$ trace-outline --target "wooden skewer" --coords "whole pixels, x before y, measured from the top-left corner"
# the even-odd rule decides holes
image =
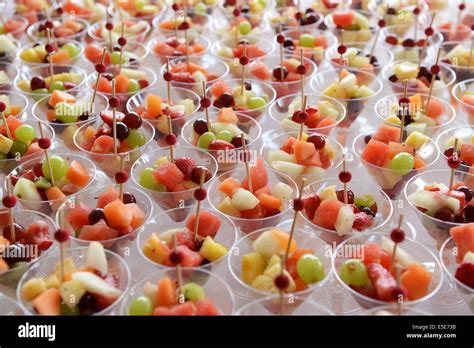
[[[90,106],[90,113],[92,113],[94,109],[94,103],[97,95],[98,87],[98,83],[102,74],[98,72],[97,75],[96,83],[94,88]],[[107,51],[105,47],[104,47],[101,58],[100,63],[100,64],[104,64]]]
[[[185,56],[187,68],[187,69],[189,73],[190,68],[189,53],[189,46],[188,33],[188,29],[185,29],[184,31],[185,43]],[[184,20],[185,23],[187,20],[187,12],[186,7],[184,2],[183,1]]]
[[[120,45],[119,66],[119,76],[121,73],[122,66],[123,52],[123,47],[124,46]],[[124,38],[124,34],[125,22],[122,21],[121,26],[121,37]]]
[[[7,122],[6,117],[3,111],[1,113],[0,111],[0,116],[1,116],[3,123],[4,124],[7,135],[7,136],[9,139],[13,139],[12,136],[9,126]]]
[[[167,117],[168,133],[169,135],[173,134],[172,128],[172,124],[171,117],[169,116],[165,116]],[[170,162],[173,163],[174,163],[174,150],[173,145],[169,145],[170,158]]]
[[[304,122],[301,122],[300,125],[298,137],[298,140],[302,140],[303,135],[304,131]],[[302,98],[302,102],[301,113],[305,112],[307,103],[307,96],[303,96]]]
[[[171,81],[166,81],[167,83],[167,90],[168,104],[171,105]],[[167,73],[170,73],[170,66],[169,57],[167,57],[166,70]]]
[[[279,43],[280,55],[280,75],[283,82],[284,72],[284,64],[283,66],[284,58],[284,45],[282,42],[280,45]],[[282,25],[280,22],[279,28],[279,32],[281,35],[282,31]]]
[[[14,216],[13,208],[8,208],[9,221],[10,229],[11,243],[14,244],[16,240],[16,234]],[[11,187],[13,186],[11,182],[11,178],[9,175],[7,178],[7,195],[11,197]]]
[[[198,237],[199,219],[201,207],[201,201],[199,200],[197,200],[196,209],[195,219],[194,230],[194,240],[198,241]],[[199,190],[200,189],[204,188],[203,187],[205,176],[205,172],[201,170]]]
[[[118,154],[117,137],[117,124],[116,111],[116,107],[112,107],[113,119],[113,128],[114,148],[114,154],[116,155]],[[112,97],[115,97],[116,95],[115,79],[113,79],[112,82]]]
[[[51,182],[54,188],[56,186],[56,182],[54,177],[50,159],[49,154],[49,150],[47,149],[42,150],[44,151],[45,156],[48,166],[51,179]],[[38,121],[39,131],[40,129],[40,134],[42,138],[45,138],[45,135],[42,122],[40,121]]]
[[[427,35],[425,35],[425,45],[422,47],[420,53],[419,51],[418,64],[418,69],[421,65],[423,55],[424,56],[426,48],[428,45],[429,36]],[[432,28],[436,16],[436,12],[434,12],[431,19],[429,26],[429,28]]]
[[[208,107],[206,107],[204,108],[206,120],[209,133],[211,130],[211,122],[210,120]],[[204,81],[202,81],[202,85],[203,97],[204,99],[206,96],[206,82]]]
[[[400,137],[399,142],[402,143],[404,142],[404,131],[406,115],[408,106],[404,104],[404,105],[400,106],[402,107],[402,114],[400,132]],[[408,88],[408,81],[407,78],[404,82],[404,89],[403,98],[407,98]]]
[[[414,35],[414,39],[415,43],[417,41],[418,33],[418,26],[419,18],[419,14],[415,14],[415,18]],[[420,9],[419,8],[419,0],[417,0],[416,3],[416,8]]]
[[[176,266],[178,286],[177,285],[178,301],[181,303],[183,299],[183,295],[182,291],[183,285],[183,281],[181,265],[178,263]],[[173,246],[174,252],[177,252],[178,241],[176,233],[173,233]]]
[[[123,203],[124,193],[125,185],[124,183],[120,183],[119,186],[119,198]],[[120,171],[123,172],[124,170],[124,157],[122,154],[118,157],[120,157]]]
[[[470,51],[469,56],[468,65],[469,71],[472,65],[472,61],[474,50],[474,44],[473,33],[471,30],[470,43]]]
[[[434,83],[436,80],[436,74],[432,74],[432,75],[429,92],[425,107],[425,108],[423,109],[428,110],[429,105],[432,97],[433,91]],[[440,55],[441,53],[441,48],[439,48],[438,51],[436,60],[435,65],[439,66]]]
[[[343,80],[342,79],[342,74],[345,64],[344,56],[341,52],[340,56],[339,73],[339,81]],[[344,29],[341,29],[341,33],[340,46],[343,46],[344,44],[343,35],[344,37]]]
[[[395,262],[397,247],[398,243],[393,242],[395,243],[394,244],[391,257],[390,268],[389,270],[391,274],[393,269]],[[400,230],[403,222],[403,218],[404,218],[403,214],[400,214],[398,225],[398,227]]]
[[[48,52],[49,63],[50,77],[51,81],[51,85],[53,85],[54,79],[54,69],[52,59],[52,52]],[[52,44],[51,33],[50,29],[48,27],[47,32],[47,44],[51,45]]]
[[[454,149],[453,156],[452,154],[453,159],[457,160],[459,159],[458,154],[458,145],[459,139],[457,138],[455,138],[454,145]],[[453,168],[451,168],[450,179],[449,186],[450,190],[453,190],[454,181],[455,169]]]
[[[286,249],[284,259],[284,265],[285,265],[289,255],[291,243],[293,239],[296,227],[297,220],[299,211],[295,210],[294,211],[293,220],[291,225],[290,232]],[[298,199],[301,199],[306,182],[306,178],[303,178],[300,185],[299,190],[299,194]]]
[[[247,143],[246,145],[245,137],[244,133],[241,133],[241,138],[242,146],[244,153],[244,163],[247,176],[249,191],[253,193],[252,180],[251,181],[250,170],[248,160]]]
[[[245,86],[245,65],[242,64],[242,69],[241,86],[241,96],[245,95],[244,94]],[[245,40],[244,42],[243,55],[241,56],[246,56],[247,48],[247,44]]]
[[[300,83],[301,83],[300,87],[301,91],[301,98],[302,102],[304,99],[304,84],[305,74],[301,74],[300,79]],[[304,52],[302,48],[300,51],[300,65],[303,66],[304,66]]]
[[[344,204],[348,205],[348,198],[347,183],[345,182],[343,182],[344,198]],[[342,162],[343,167],[343,171],[346,172],[346,153],[344,153],[343,156],[343,164]]]

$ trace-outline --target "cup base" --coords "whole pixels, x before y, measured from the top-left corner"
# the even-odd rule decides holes
[[[322,304],[326,306],[330,309],[337,315],[354,315],[358,314],[363,310],[360,306],[353,298],[349,291],[344,288],[335,278],[331,279],[322,289],[318,289],[311,297],[314,302]]]
[[[464,299],[460,295],[455,284],[446,278],[437,294],[433,298],[426,301],[434,305],[439,306],[450,308],[459,306],[465,303]]]

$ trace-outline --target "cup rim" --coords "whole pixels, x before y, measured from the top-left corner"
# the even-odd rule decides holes
[[[463,129],[471,129],[471,132],[472,130],[474,134],[474,126],[469,125],[466,125],[462,126],[458,126],[447,129],[440,133],[437,137],[435,141],[438,147],[440,154],[440,156],[442,156],[447,160],[448,156],[444,155],[444,149],[442,152],[441,147],[441,140],[443,137],[448,135],[448,133]]]
[[[108,19],[103,19],[101,20],[96,22],[92,24],[88,24],[87,33],[92,39],[95,43],[96,42],[104,41],[105,39],[96,35],[95,34],[95,30],[99,28],[101,25],[106,23]],[[145,30],[139,33],[134,34],[130,35],[131,34],[125,34],[126,37],[127,35],[127,39],[136,40],[142,36],[146,36],[151,30],[151,26],[150,25],[146,20],[134,18],[133,18],[126,20],[129,22],[135,22],[135,24],[139,22],[143,22],[146,23],[145,28]]]
[[[277,7],[273,7],[268,9],[264,15],[264,19],[267,21],[269,26],[273,29],[279,28],[280,24],[283,24],[284,22],[278,20],[278,24],[273,24],[270,19],[271,15],[276,13],[280,14],[281,11],[290,10],[295,12],[299,11],[292,6],[279,6]],[[295,29],[298,28],[304,29],[302,28],[318,28],[325,20],[326,16],[316,10],[313,12],[318,15],[318,20],[314,23],[307,25],[293,25],[288,27]],[[308,8],[312,8],[310,5]]]
[[[306,297],[298,295],[296,296],[291,293],[285,293],[282,298],[285,298],[302,301],[301,305],[306,301],[305,305],[313,309],[316,309],[324,313],[316,315],[323,316],[328,316],[326,315],[332,316],[336,314],[325,306],[313,300],[309,297],[310,296]],[[235,315],[239,316],[246,315],[242,313],[256,305],[267,301],[274,300],[279,300],[282,295],[281,295],[276,294],[258,298],[251,301],[242,306],[236,311]],[[271,315],[282,315],[280,314],[268,314]],[[316,314],[306,314],[313,316]],[[290,314],[282,314],[285,315],[292,315]],[[257,313],[253,315],[258,315]]]
[[[325,269],[325,275],[323,279],[313,284],[308,284],[308,288],[290,293],[285,293],[288,295],[300,296],[304,294],[309,294],[318,288],[323,287],[331,277],[334,271],[333,261],[332,263],[333,255],[332,248],[314,233],[296,227],[294,231],[304,235],[309,235],[313,239],[317,240],[320,245],[324,247],[328,247],[325,253],[329,252],[329,270]],[[258,296],[268,296],[273,293],[254,288],[246,283],[236,274],[232,265],[232,258],[227,256],[228,268],[233,278],[239,285],[252,292],[252,295],[258,294]],[[236,242],[234,248],[238,248],[244,241],[270,230],[274,228],[278,229],[278,227],[267,227],[265,228],[261,228],[245,235]],[[242,257],[239,253],[238,258]]]
[[[382,237],[387,235],[380,233],[367,232],[369,233],[362,233],[347,239],[338,245],[332,254],[332,265],[335,277],[351,295],[362,299],[373,304],[382,305],[390,304],[390,302],[383,301],[366,296],[354,290],[343,281],[339,274],[338,269],[336,271],[336,260],[339,250],[350,242],[358,238],[362,238],[372,236]],[[439,260],[432,251],[421,243],[406,236],[404,242],[407,241],[424,250],[432,259],[432,260],[439,269],[439,279],[438,283],[434,289],[424,296],[416,300],[405,302],[409,305],[413,306],[428,300],[436,294],[443,285],[444,276],[442,267]],[[435,274],[435,271],[429,273]]]
[[[72,41],[75,37],[77,42],[84,34],[88,32],[88,28],[90,25],[88,21],[80,17],[75,17],[70,19],[69,19],[80,23],[83,28],[78,32],[60,39],[63,40],[72,39]],[[38,27],[49,19],[44,19],[37,22],[30,24],[26,31],[27,36],[34,42],[39,40],[43,38],[38,37]],[[52,20],[59,20],[59,17],[53,17]]]
[[[239,235],[238,236],[237,228],[233,221],[227,216],[223,216],[230,225],[233,230],[234,241],[231,246],[226,246],[228,250],[226,254],[220,258],[214,261],[195,267],[183,267],[184,269],[201,270],[207,270],[208,267],[217,265],[227,259],[229,254],[233,249],[237,243]],[[143,250],[143,246],[146,241],[146,239],[141,240],[146,231],[143,227],[138,233],[135,243],[141,257],[145,260],[151,265],[160,269],[168,270],[177,268],[174,266],[169,266],[155,262],[150,259],[144,254]],[[148,223],[169,213],[187,209],[192,210],[194,206],[184,206],[161,211],[151,217],[148,221]],[[223,215],[208,208],[204,207],[200,210],[214,213],[216,215]],[[150,235],[155,232],[153,232],[148,235]],[[155,225],[156,223],[152,224]]]
[[[229,47],[225,42],[236,39],[232,37],[224,38],[218,40],[211,45],[209,49],[209,53],[214,57],[221,60],[227,64],[237,58],[236,57],[230,58],[220,56],[217,51],[217,47],[221,46],[225,47]],[[259,59],[263,59],[273,54],[275,50],[275,44],[271,41],[264,37],[258,36],[247,36],[247,38],[251,38],[258,42],[264,43],[265,45],[269,45],[270,49],[262,56],[249,59],[249,63],[255,60]]]
[[[474,106],[471,105],[466,103],[457,95],[461,93],[461,91],[460,90],[462,86],[465,86],[469,84],[474,83],[474,78],[470,78],[472,79],[467,79],[459,82],[454,85],[450,94],[455,98],[456,102],[468,108],[474,108]]]
[[[195,7],[191,7],[186,9],[186,15],[189,16],[190,14],[204,17],[206,20],[204,24],[202,26],[202,32],[206,31],[206,30],[213,20],[211,16],[204,11],[205,12],[196,11]],[[160,22],[165,18],[162,18],[158,16],[156,16],[153,20],[151,26],[151,28],[155,29],[160,33],[167,34],[165,33],[170,33],[174,32],[174,29],[170,30],[171,29],[160,29],[159,26],[159,22]]]
[[[474,288],[471,288],[465,284],[461,282],[456,278],[453,275],[445,263],[445,260],[443,256],[444,252],[447,252],[447,248],[449,243],[454,242],[454,238],[450,236],[450,237],[446,239],[446,240],[441,247],[439,254],[440,262],[443,270],[448,276],[451,281],[452,281],[459,287],[465,291],[469,293],[470,291],[473,295],[474,293]]]
[[[18,50],[15,57],[20,63],[31,67],[29,68],[42,67],[49,66],[49,63],[27,62],[21,58],[21,53],[28,49],[34,48],[38,43],[43,44],[47,44],[41,40],[38,41],[40,42],[28,43],[24,45],[18,46]],[[79,50],[78,54],[68,59],[72,59],[70,60],[79,59],[83,56],[84,50],[84,44],[76,40],[69,38],[57,40],[63,46],[67,44],[71,43],[77,46]],[[74,63],[70,64],[55,63],[56,66],[74,65]],[[59,47],[58,43],[55,44]]]
[[[118,260],[122,267],[125,272],[125,276],[120,278],[127,278],[127,283],[125,288],[122,292],[120,296],[112,304],[98,312],[93,314],[95,316],[101,315],[112,307],[114,307],[121,302],[128,291],[130,287],[131,283],[131,272],[127,263],[121,256],[116,253],[106,249],[104,249],[106,255],[110,256],[116,260]],[[39,264],[35,264],[34,266],[29,268],[22,276],[18,284],[16,293],[19,300],[20,307],[26,315],[35,315],[35,313],[31,312],[24,303],[21,291],[28,274],[32,272]],[[76,247],[74,248],[68,248],[67,252],[71,254],[77,252],[84,256],[88,249],[88,247]],[[48,258],[56,258],[59,255],[48,255]],[[46,260],[47,258],[43,258],[42,262]],[[109,267],[108,262],[107,261],[107,266]]]
[[[162,38],[177,37],[173,34],[169,33],[167,34],[157,35],[150,39],[146,46],[148,50],[154,57],[161,58],[169,58],[170,62],[176,59],[182,58],[182,56],[178,56],[174,55],[169,56],[158,54],[154,51],[153,46],[159,42],[163,42]],[[206,55],[209,50],[211,46],[210,40],[204,36],[198,36],[192,41],[203,43],[205,47],[205,50],[199,53],[194,53],[189,55],[190,58],[196,56],[198,57]]]

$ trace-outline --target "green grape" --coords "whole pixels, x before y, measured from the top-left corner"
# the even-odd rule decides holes
[[[358,259],[350,259],[344,261],[341,265],[339,270],[339,274],[343,281],[348,285],[361,287],[367,284],[369,280],[367,269],[365,265],[362,260]]]
[[[414,162],[414,157],[410,154],[406,152],[400,152],[393,157],[390,163],[390,169],[395,170],[401,175],[405,175],[406,174],[411,170],[413,169],[415,161]]]
[[[252,28],[251,24],[247,21],[243,21],[238,24],[238,29],[241,35],[246,35],[250,33],[252,29]]]
[[[28,144],[36,137],[35,130],[32,126],[24,124],[20,126],[15,130],[15,138],[19,141],[24,142],[22,143]]]
[[[140,86],[137,80],[133,79],[130,79],[129,81],[128,92],[132,93],[140,90]]]
[[[311,48],[314,47],[314,37],[309,34],[301,34],[299,38],[300,46],[305,47]]]
[[[165,192],[167,188],[163,185],[159,183],[158,184],[152,175],[153,169],[153,168],[149,167],[144,169],[143,169],[140,174],[139,183],[142,187],[152,190],[161,192]]]
[[[128,310],[129,315],[136,316],[148,316],[152,315],[153,311],[153,305],[150,299],[146,296],[139,296],[131,302],[131,303]]]
[[[201,135],[200,136],[198,140],[198,146],[202,148],[207,149],[212,141],[216,139],[215,135],[211,132],[206,132]]]
[[[21,156],[25,154],[28,148],[28,147],[25,143],[15,140],[12,145],[10,149],[10,154],[13,156],[17,156],[18,153]]]
[[[37,188],[45,190],[52,187],[51,183],[48,179],[44,177],[40,177],[35,181],[35,185]]]
[[[199,3],[195,5],[195,12],[200,13],[206,13],[207,9],[207,6],[203,3]]]
[[[297,266],[297,272],[300,278],[307,284],[312,284],[322,280],[325,275],[324,267],[320,259],[316,256],[312,254],[305,254],[298,259]]]
[[[216,135],[217,139],[222,140],[229,142],[233,141],[232,140],[232,136],[231,132],[227,131],[221,131]]]
[[[372,207],[375,202],[375,201],[372,195],[368,194],[365,195],[357,197],[354,199],[354,203],[359,207]]]
[[[66,305],[67,304],[61,303],[60,308],[60,312],[62,316],[76,316],[80,315],[80,310],[78,306],[71,308]]]
[[[119,51],[115,51],[110,54],[110,62],[111,64],[118,65],[120,61],[120,53]]]
[[[74,57],[78,55],[79,55],[80,51],[78,47],[72,43],[68,43],[64,45],[63,44],[62,49],[69,51],[68,52],[70,57]]]
[[[57,90],[64,91],[65,89],[64,85],[62,81],[54,81],[51,85],[49,89],[49,92],[54,92],[52,91]]]
[[[51,156],[50,161],[52,169],[52,173],[56,181],[60,180],[65,177],[67,172],[69,168],[69,166],[66,160],[61,157],[57,156]],[[48,161],[44,160],[42,164],[42,170],[43,174],[46,178],[51,179],[51,174],[49,168]]]
[[[145,136],[142,131],[141,131],[137,129],[129,129],[129,134],[125,140],[129,147],[133,149],[137,147],[143,146],[146,142],[146,140]]]
[[[266,104],[266,102],[264,98],[260,97],[251,97],[247,102],[248,107],[251,109],[256,109],[264,107]]]
[[[48,94],[49,92],[46,88],[42,88],[40,89],[36,89],[31,92],[34,94],[40,94],[40,95],[44,94]]]
[[[199,285],[195,283],[191,282],[190,283],[186,283],[183,287],[183,291],[185,298],[186,301],[196,301],[205,299],[205,293],[203,288]]]

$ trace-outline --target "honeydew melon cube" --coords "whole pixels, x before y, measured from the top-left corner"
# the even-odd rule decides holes
[[[396,64],[394,67],[394,72],[398,79],[403,81],[407,79],[408,80],[416,78],[418,74],[419,70],[418,65],[412,62],[401,62],[403,63]]]
[[[427,128],[427,124],[425,123],[415,122],[417,123],[412,123],[408,124],[405,128],[407,132],[409,135],[413,134],[414,132],[425,133]]]
[[[135,69],[122,68],[122,73],[131,79],[142,80],[148,80],[146,71]]]
[[[231,200],[232,204],[234,208],[240,211],[253,209],[254,208],[260,203],[259,199],[251,192],[245,189],[241,188],[238,188],[233,194]]]
[[[221,202],[218,207],[218,209],[221,213],[238,218],[242,217],[241,216],[241,213],[233,206],[232,201],[230,197],[225,197]]]
[[[271,193],[274,197],[279,199],[284,202],[285,201],[289,199],[293,193],[293,189],[288,185],[282,182],[280,182],[276,184],[271,188]]]
[[[351,206],[347,205],[343,205],[339,210],[335,224],[335,228],[338,234],[341,235],[351,233],[354,220],[355,220],[355,215]]]
[[[356,98],[366,98],[371,97],[374,93],[374,92],[370,87],[363,85],[359,87],[356,92],[355,95]]]
[[[405,144],[412,146],[416,149],[418,150],[419,149],[423,146],[429,141],[429,137],[421,132],[415,131],[409,135],[405,141]]]
[[[252,282],[251,286],[256,289],[264,291],[273,292],[278,292],[278,291],[274,284],[274,280],[268,276],[260,275],[255,278],[256,279]]]
[[[287,152],[280,150],[272,150],[274,151],[269,151],[268,156],[268,161],[270,164],[275,161],[282,161],[294,163],[298,163],[294,154],[288,154]]]
[[[400,118],[394,115],[388,117],[384,120],[388,123],[393,124],[399,126],[401,125],[401,122]]]
[[[325,173],[325,171],[323,168],[316,166],[308,166],[305,171],[304,174],[309,175],[319,175]]]
[[[72,280],[61,283],[59,290],[61,297],[63,301],[69,308],[73,308],[77,306],[79,302],[86,292],[86,291],[79,281],[75,280]]]
[[[41,197],[34,183],[34,182],[31,181],[25,178],[20,178],[17,182],[15,186],[13,191],[14,195],[22,199],[23,200],[31,202],[39,202],[41,201]]]
[[[171,242],[173,238],[174,234],[178,233],[184,230],[182,229],[184,228],[172,228],[174,229],[170,229],[164,232],[159,235],[159,239],[164,242],[167,243]]]
[[[317,108],[322,117],[329,117],[335,119],[339,117],[339,112],[338,110],[334,108],[332,103],[328,101],[319,101],[317,104]]]
[[[11,81],[7,74],[3,71],[0,71],[0,84],[9,84]],[[17,87],[21,88],[20,86]]]
[[[289,131],[287,132],[294,130],[294,128],[299,128],[300,126],[300,124],[294,121],[289,118],[286,118],[282,120],[281,124],[285,131]],[[305,128],[307,128],[306,125]]]
[[[300,175],[304,172],[305,168],[305,166],[294,163],[282,161],[273,161],[271,164],[272,168],[279,171],[283,172],[293,178],[294,178]]]

